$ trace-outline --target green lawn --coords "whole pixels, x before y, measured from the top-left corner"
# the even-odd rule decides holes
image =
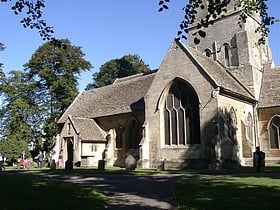
[[[100,191],[85,186],[58,181],[35,178],[37,179],[32,179],[30,175],[37,173],[74,174],[101,174],[105,173],[120,174],[143,174],[168,173],[192,174],[195,178],[196,174],[205,175],[213,175],[221,178],[202,179],[192,178],[181,181],[176,184],[175,193],[181,209],[204,210],[210,209],[217,210],[237,210],[255,210],[280,209],[280,164],[264,167],[261,173],[256,173],[254,168],[247,167],[235,169],[219,170],[171,170],[159,171],[152,169],[139,169],[131,171],[118,168],[107,168],[103,171],[92,169],[74,168],[74,170],[68,171],[61,169],[51,171],[47,168],[41,169],[31,168],[28,170],[16,170],[12,168],[6,168],[10,175],[5,175],[6,172],[0,173],[1,186],[0,195],[0,209],[7,210],[57,210],[70,210],[103,209],[109,198]]]
[[[199,179],[191,179],[183,181],[177,183],[176,188],[176,194],[180,206],[180,210],[186,209],[191,210],[211,210],[209,209],[218,210],[253,210],[251,209],[257,210],[280,209],[280,182],[279,178],[255,177],[234,177],[232,178]]]
[[[32,178],[32,176],[23,176],[18,174],[10,175],[6,175],[2,174],[4,175],[0,175],[1,186],[0,195],[0,209],[3,210],[74,210],[103,209],[109,199],[103,193],[92,188],[80,185],[58,181],[43,179],[36,178]]]

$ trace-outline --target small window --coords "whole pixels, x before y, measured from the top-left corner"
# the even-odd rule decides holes
[[[276,115],[278,116],[274,116],[271,120],[269,128],[270,146],[270,148],[273,149],[279,149],[280,139],[280,116]]]
[[[237,120],[235,111],[233,107],[232,106],[228,114],[227,112],[224,117],[224,135],[230,139],[234,144],[238,143],[236,141],[236,134]]]
[[[211,57],[211,51],[208,49],[205,50],[205,54],[207,57]]]
[[[230,48],[228,44],[225,44],[224,46],[224,50],[225,56],[224,54],[225,58],[225,66],[228,67],[230,66]]]
[[[93,144],[89,147],[91,147],[91,152],[97,152],[97,144]]]
[[[67,134],[70,135],[71,133],[71,124],[69,123],[67,123]]]
[[[251,113],[249,113],[246,119],[246,134],[247,140],[250,140],[248,141],[253,142],[253,119]]]

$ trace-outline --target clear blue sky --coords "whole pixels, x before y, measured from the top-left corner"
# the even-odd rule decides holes
[[[91,71],[82,73],[79,82],[79,89],[83,90],[88,83],[92,82],[92,74],[97,71],[102,64],[112,59],[119,58],[127,54],[138,54],[151,69],[158,68],[173,39],[176,37],[179,25],[183,17],[182,7],[187,0],[172,0],[170,4],[170,9],[160,13],[158,11],[158,0],[101,0],[97,1],[89,0],[78,1],[72,0],[46,0],[44,12],[43,16],[49,25],[54,26],[55,33],[55,37],[60,38],[68,38],[73,45],[80,46],[85,54],[85,59],[91,62],[94,67]],[[23,16],[15,16],[10,9],[12,3],[0,3],[0,42],[4,43],[6,49],[0,53],[0,62],[4,64],[4,71],[8,72],[12,70],[22,70],[22,65],[27,63],[36,49],[44,43],[40,37],[36,30],[25,29],[19,22]],[[271,28],[270,39],[270,46],[272,49],[274,59],[276,64],[280,64],[280,44],[279,40],[280,30],[280,22]],[[272,0],[268,0],[270,14],[279,18],[280,1]]]

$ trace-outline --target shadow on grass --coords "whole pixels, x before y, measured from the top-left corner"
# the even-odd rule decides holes
[[[55,188],[59,182],[54,182],[54,184],[47,179],[47,183],[40,183],[39,177],[43,178],[76,181],[86,186],[102,186],[102,190],[115,193],[128,193],[138,197],[155,200],[159,202],[165,202],[169,188],[163,188],[162,194],[158,194],[158,190],[153,190],[160,188],[165,185],[170,187],[169,182],[174,183],[178,181],[176,185],[176,192],[179,203],[182,209],[271,209],[272,205],[280,206],[279,201],[275,198],[280,194],[279,187],[280,169],[279,165],[264,167],[261,173],[256,173],[254,169],[249,167],[245,167],[236,169],[208,170],[171,170],[159,171],[152,169],[138,169],[131,171],[120,168],[107,168],[103,170],[83,168],[75,168],[69,171],[63,169],[59,169],[52,171],[48,168],[41,169],[19,170],[7,170],[7,174],[16,175],[20,178],[20,176],[34,178],[38,178],[39,183],[32,185],[36,190],[32,193],[35,195],[37,191],[46,185]],[[81,194],[75,191],[71,192],[67,187],[62,187],[63,189],[59,187],[57,192],[51,193],[54,191],[47,190],[50,195],[43,199],[41,203],[36,201],[41,199],[40,193],[32,199],[34,204],[39,205],[46,202],[53,203],[59,203],[56,199],[52,200],[53,195],[58,199],[62,199],[64,203],[71,204],[68,209],[92,209],[86,207],[88,205],[94,205],[90,199],[84,202],[79,199],[84,199],[88,191],[85,191]],[[122,209],[130,209],[135,208],[126,203],[121,203]],[[148,176],[155,174],[178,174],[175,176]],[[75,204],[85,202],[85,208],[80,207],[76,208]],[[18,186],[17,191],[20,196],[22,187]],[[44,209],[53,209],[50,204]],[[99,196],[95,196],[100,204],[102,200],[99,201]],[[0,196],[1,201],[7,197],[1,198],[2,192]],[[23,209],[21,208],[7,208],[10,209]],[[31,200],[27,205],[32,205]],[[60,207],[59,209],[67,209],[67,208]],[[84,190],[91,190],[85,187]],[[101,198],[105,195],[100,194]],[[40,176],[36,176],[37,172]],[[132,176],[136,174],[140,176]],[[216,177],[224,177],[219,179]],[[98,204],[94,209],[97,209]],[[204,179],[199,178],[204,177]]]
[[[1,186],[0,197],[1,209],[14,210],[30,210],[34,209],[46,210],[50,209],[54,210],[58,209],[62,210],[75,209],[91,209],[94,205],[94,209],[103,209],[107,202],[108,198],[102,192],[95,189],[80,185],[39,178],[35,178],[34,176],[21,176],[14,174],[8,174],[3,173],[0,174]]]
[[[245,177],[240,178],[234,177],[235,178],[213,179],[191,179],[178,182],[176,186],[176,193],[178,201],[179,201],[180,209],[187,209],[198,210],[203,209],[208,210],[213,209],[217,210],[221,209],[234,210],[238,209],[241,210],[255,209],[262,210],[279,208],[280,204],[279,196],[280,194],[280,184],[279,180],[269,178]]]

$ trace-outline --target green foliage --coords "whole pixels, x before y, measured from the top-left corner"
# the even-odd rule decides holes
[[[5,49],[4,44],[0,42],[0,52],[4,50]],[[0,78],[2,73],[3,74],[2,70],[3,66],[3,63],[0,62]]]
[[[119,59],[113,59],[107,62],[100,67],[100,71],[93,74],[93,78],[94,82],[90,84],[88,84],[86,89],[88,90],[94,88],[96,88],[112,84],[115,80],[115,79],[124,77],[139,73],[149,72],[150,70],[149,65],[145,64],[143,60],[137,55],[126,55]]]
[[[233,2],[235,3],[235,7],[241,10],[240,18],[240,22],[246,22],[247,17],[254,12],[258,11],[261,17],[261,23],[260,27],[255,31],[261,34],[261,39],[260,37],[259,43],[264,43],[265,39],[269,32],[269,26],[274,24],[274,17],[269,16],[267,11],[267,7],[266,0],[209,0],[207,5],[205,5],[205,1],[199,0],[190,0],[184,7],[185,14],[183,19],[180,25],[180,29],[178,32],[178,36],[182,38],[187,39],[186,33],[187,34],[190,26],[196,21],[197,23],[195,27],[199,29],[204,27],[208,27],[214,23],[213,18],[215,19],[219,16],[224,12],[227,12],[227,5]],[[53,27],[47,25],[46,21],[42,17],[43,12],[42,11],[45,6],[45,0],[14,0],[14,1],[14,5],[11,8],[15,15],[25,13],[24,18],[20,21],[23,27],[39,30],[38,31],[43,40],[54,40],[57,44],[57,40],[51,35],[54,33]],[[169,9],[168,5],[171,0],[158,0],[159,8],[159,12]],[[197,20],[197,16],[198,10],[207,10],[207,14],[199,20]],[[200,38],[203,38],[200,33],[194,33],[196,45],[200,42]],[[13,0],[0,0],[2,3],[6,2],[13,1]]]
[[[36,29],[39,33],[43,40],[49,40],[53,39],[52,35],[54,32],[52,27],[47,25],[45,20],[43,19],[42,18],[42,9],[45,7],[44,0],[28,0],[30,1],[24,0],[16,0],[11,8],[15,15],[18,15],[22,13],[26,13],[24,17],[20,22],[25,28]],[[2,4],[4,2],[9,2],[13,0],[1,0]]]
[[[269,16],[267,10],[268,10],[266,2],[268,0],[237,0],[239,1],[231,0],[209,0],[206,5],[205,1],[199,0],[190,0],[183,9],[185,13],[184,17],[180,25],[180,30],[178,31],[178,35],[180,38],[187,39],[186,33],[188,35],[190,27],[195,27],[199,31],[192,34],[195,38],[194,40],[195,44],[199,44],[201,38],[203,38],[207,35],[203,32],[203,28],[206,28],[214,24],[214,20],[223,15],[227,13],[227,6],[230,4],[234,4],[235,9],[240,11],[240,20],[239,24],[241,27],[243,22],[244,24],[249,16],[252,16],[253,13],[258,12],[261,18],[261,23],[256,32],[260,33],[261,37],[258,42],[260,44],[264,44],[269,32],[269,26],[274,24],[276,18]],[[170,0],[159,0],[159,12],[170,8],[168,6]],[[207,11],[203,17],[197,17],[199,10]]]
[[[39,105],[45,109],[43,115],[45,120],[44,127],[43,125],[47,145],[50,145],[54,135],[58,133],[57,121],[62,114],[72,102],[78,93],[78,79],[81,72],[88,70],[92,67],[89,61],[87,61],[83,58],[85,54],[82,52],[81,47],[73,46],[68,39],[61,39],[56,42],[50,41],[39,47],[32,56],[30,60],[24,65],[25,69],[31,79],[36,80],[35,95]]]
[[[36,125],[40,120],[41,111],[37,104],[37,102],[33,96],[34,92],[34,81],[29,79],[27,74],[21,71],[11,71],[8,78],[7,79],[4,73],[2,78],[1,76],[0,88],[1,86],[2,106],[0,109],[1,118],[0,122],[1,128],[1,135],[6,137],[8,139],[18,139],[24,140],[27,144],[30,140],[34,140],[36,138],[36,134],[39,128]]]
[[[25,151],[27,157],[31,157],[30,153],[28,149],[27,142],[23,139],[19,139],[14,136],[7,139],[4,139],[0,140],[0,152],[5,155],[7,162],[13,162],[22,156],[23,151]]]

